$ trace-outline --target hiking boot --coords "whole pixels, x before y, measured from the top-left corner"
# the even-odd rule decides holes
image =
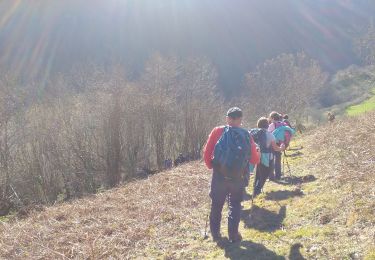
[[[242,241],[242,237],[240,233],[237,233],[237,234],[233,236],[229,236],[229,239],[230,243],[235,243],[240,242]]]
[[[220,242],[222,239],[222,237],[220,233],[216,234],[212,234],[212,240],[215,242]]]

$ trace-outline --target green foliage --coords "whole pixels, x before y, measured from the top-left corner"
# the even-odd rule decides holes
[[[347,108],[346,111],[349,116],[356,116],[364,113],[370,111],[375,110],[375,88],[373,91],[374,96],[357,105],[354,105]]]
[[[373,93],[370,92],[375,88],[375,71],[374,66],[361,67],[351,66],[346,69],[339,71],[333,76],[331,81],[323,91],[321,91],[319,100],[321,108],[319,109],[312,109],[311,115],[313,119],[320,121],[326,121],[327,112],[332,112],[336,115],[343,116],[352,113],[356,115],[363,113],[363,112],[372,110],[372,103],[375,101],[372,99]],[[358,107],[354,107],[352,112],[348,113],[348,109],[352,109],[351,107],[360,104]]]

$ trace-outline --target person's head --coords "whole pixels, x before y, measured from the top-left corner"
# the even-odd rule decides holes
[[[240,127],[242,124],[242,118],[243,114],[241,109],[237,107],[231,107],[227,112],[226,118],[227,122],[228,125],[236,127]]]
[[[257,126],[258,128],[267,129],[268,129],[269,125],[268,119],[266,117],[262,117],[258,119]]]
[[[283,119],[288,120],[289,118],[288,114],[284,114],[283,117]]]
[[[271,112],[269,116],[269,121],[271,122],[275,122],[276,120],[276,122],[281,120],[281,117],[279,113],[275,111]]]

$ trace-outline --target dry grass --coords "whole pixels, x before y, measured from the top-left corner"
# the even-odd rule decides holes
[[[5,258],[23,259],[27,258],[38,259],[74,258],[85,259],[101,259],[111,257],[124,259],[144,251],[151,241],[158,240],[159,249],[163,249],[163,241],[157,239],[172,237],[186,223],[194,225],[196,221],[195,216],[190,214],[191,210],[203,205],[198,202],[207,200],[209,174],[201,174],[205,171],[201,164],[194,163],[176,169],[172,172],[166,172],[141,181],[131,183],[121,188],[99,194],[93,197],[75,201],[69,204],[64,204],[52,207],[42,212],[34,212],[27,219],[1,224],[0,243],[0,255]],[[196,235],[199,230],[191,230]],[[192,235],[187,232],[183,236]],[[184,247],[182,243],[176,247]]]
[[[374,182],[375,156],[374,121],[368,120],[375,117],[373,112],[360,117],[339,121],[303,136],[303,157],[290,158],[294,176],[303,181],[305,176],[314,175],[316,180],[304,182],[298,186],[267,183],[263,194],[256,199],[255,221],[249,221],[240,227],[245,241],[236,246],[218,247],[209,240],[202,240],[201,232],[204,227],[208,206],[208,188],[210,175],[202,163],[191,163],[137,182],[129,183],[123,187],[80,200],[48,208],[43,211],[31,213],[26,219],[16,219],[0,224],[0,256],[5,259],[125,259],[133,258],[196,259],[208,258],[255,259],[284,259],[284,257],[302,256],[308,259],[370,259],[374,255],[375,221],[375,187]],[[250,201],[244,203],[244,212],[250,211]]]
[[[321,172],[322,178],[328,183],[324,188],[329,189],[333,192],[342,193],[342,206],[337,209],[341,216],[350,218],[354,215],[359,215],[355,222],[360,222],[375,225],[375,137],[375,121],[373,120],[375,113],[368,113],[363,116],[341,120],[332,125],[328,125],[322,129],[319,133],[315,133],[309,136],[305,141],[308,145],[306,150],[315,151],[315,157],[310,166],[317,172]]]
[[[316,209],[315,215],[319,220],[322,228],[330,222],[330,227],[334,228],[335,239],[324,238],[319,242],[327,247],[331,246],[330,258],[339,259],[343,258],[352,259],[361,259],[371,253],[370,249],[375,246],[375,184],[375,121],[373,120],[375,113],[371,112],[358,117],[344,118],[331,125],[327,125],[303,138],[308,157],[308,161],[299,166],[307,169],[319,179],[319,184],[314,189],[310,196],[301,201],[315,206],[321,204],[326,197],[326,203]]]

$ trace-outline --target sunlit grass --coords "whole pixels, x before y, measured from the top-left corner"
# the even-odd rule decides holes
[[[346,109],[347,114],[350,116],[354,116],[362,114],[370,111],[375,110],[375,90],[374,88],[372,92],[374,94],[371,98],[357,105],[351,106]]]

